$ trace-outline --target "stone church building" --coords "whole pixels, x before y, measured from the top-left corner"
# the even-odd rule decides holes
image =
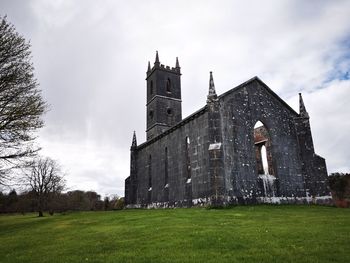
[[[174,207],[200,205],[220,205],[258,203],[265,202],[292,203],[308,202],[317,198],[321,199],[329,197],[329,190],[326,183],[327,173],[325,159],[315,153],[308,115],[301,94],[299,94],[300,111],[296,112],[264,83],[259,78],[255,77],[220,95],[216,94],[212,73],[210,71],[209,90],[205,106],[186,118],[182,119],[181,104],[181,69],[177,58],[175,67],[164,66],[159,60],[158,52],[153,67],[148,63],[147,78],[147,100],[146,104],[147,118],[147,141],[138,146],[134,132],[131,148],[130,176],[125,180],[125,201],[128,207]]]

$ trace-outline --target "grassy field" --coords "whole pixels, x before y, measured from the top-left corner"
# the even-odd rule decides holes
[[[103,262],[350,262],[350,209],[342,209],[330,207],[310,206],[242,206],[229,209],[199,209],[131,210],[104,212],[90,212],[72,213],[64,215],[59,214],[40,218],[33,214],[27,215],[8,215],[0,216],[0,262]]]

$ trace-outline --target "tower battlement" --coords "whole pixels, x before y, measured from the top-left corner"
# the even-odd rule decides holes
[[[178,59],[176,56],[176,63],[175,67],[171,67],[167,65],[161,64],[160,64],[158,52],[157,50],[155,61],[153,66],[151,69],[150,62],[148,62],[147,76],[146,80],[154,71],[154,70],[158,69],[166,71],[172,73],[176,74],[180,74],[181,76],[181,69],[179,65]]]

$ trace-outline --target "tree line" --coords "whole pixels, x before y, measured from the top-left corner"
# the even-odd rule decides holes
[[[124,198],[115,195],[110,197],[106,197],[102,200],[100,195],[93,191],[87,191],[76,190],[72,191],[69,191],[65,193],[51,193],[45,200],[45,202],[41,204],[42,212],[47,211],[51,216],[55,213],[61,213],[73,211],[96,211],[119,210],[124,208]],[[38,212],[39,201],[34,191],[26,191],[18,194],[14,189],[7,193],[0,192],[0,213],[22,213],[22,214],[34,212]]]

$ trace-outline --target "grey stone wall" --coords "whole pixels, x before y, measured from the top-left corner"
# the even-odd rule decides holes
[[[209,196],[208,159],[208,132],[207,112],[204,110],[198,117],[184,121],[175,129],[169,131],[163,136],[139,146],[137,162],[138,171],[137,176],[138,180],[137,191],[137,203],[147,207],[147,204],[170,202],[164,206],[188,206],[192,204],[192,199],[199,199]],[[165,180],[166,175],[165,166],[166,168],[165,151],[166,147],[167,149],[168,184]],[[149,171],[151,170],[152,180],[152,190],[149,186]],[[152,160],[150,169],[149,164],[150,155]],[[187,136],[190,140],[187,146]]]
[[[159,135],[138,146],[131,149],[131,172],[125,183],[126,200],[129,205],[134,204],[145,207],[191,206],[200,204],[223,205],[234,203],[281,202],[291,203],[308,202],[315,201],[309,196],[318,197],[323,203],[329,193],[326,182],[327,174],[325,160],[314,152],[308,113],[298,114],[259,79],[256,77],[218,97],[214,94],[207,102],[206,106]],[[266,190],[258,171],[260,161],[257,157],[257,147],[254,141],[254,126],[259,121],[263,122],[265,136],[269,141],[267,145],[268,154],[269,174],[273,175],[272,195],[266,196]]]
[[[307,195],[314,196],[319,196],[330,195],[330,191],[328,187],[327,180],[328,175],[326,166],[325,159],[317,155],[314,150],[314,147],[311,133],[310,122],[308,115],[305,117],[299,117],[295,119],[296,129],[298,135],[299,147],[301,156],[302,164],[302,171],[305,178],[305,184]]]
[[[226,180],[226,190],[229,196],[235,196],[239,199],[254,199],[261,194],[261,190],[258,185],[258,176],[255,151],[254,150],[254,126],[257,121],[261,121],[268,130],[271,141],[271,145],[272,163],[277,186],[277,196],[305,196],[304,179],[303,177],[297,137],[294,124],[294,118],[299,115],[284,103],[268,88],[261,82],[256,80],[234,90],[230,93],[220,97],[223,132],[224,157]]]

